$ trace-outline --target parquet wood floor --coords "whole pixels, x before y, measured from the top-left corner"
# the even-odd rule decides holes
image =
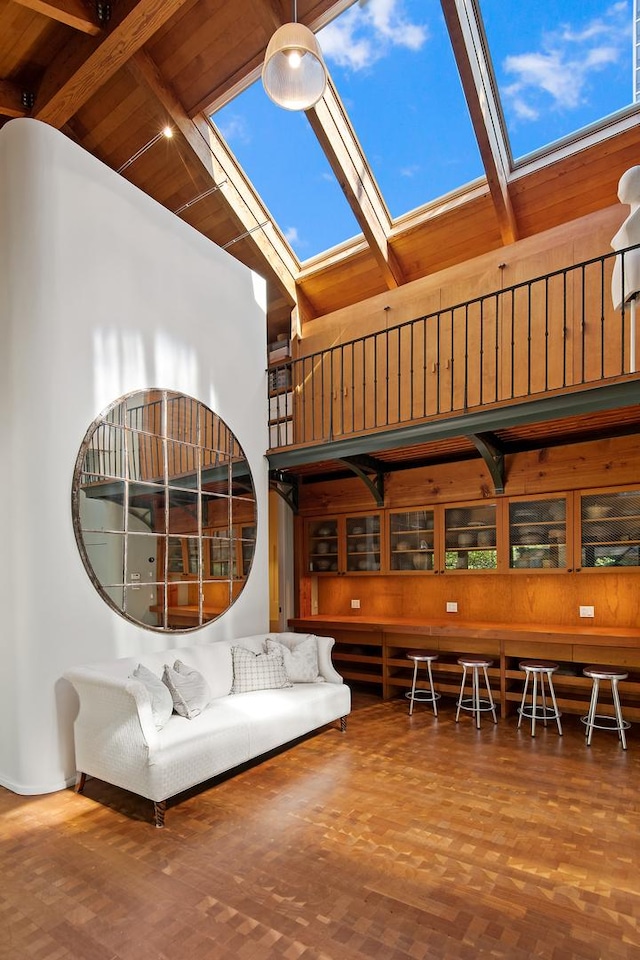
[[[515,717],[475,730],[468,715],[455,725],[453,701],[442,701],[439,720],[421,705],[409,719],[405,700],[385,701],[358,694],[345,736],[329,728],[259,763],[169,803],[165,830],[153,827],[151,804],[93,779],[81,797],[70,790],[43,797],[19,797],[0,789],[0,960],[390,960],[476,960],[480,958],[567,960],[639,960],[640,950],[640,727],[632,726],[626,754],[611,733],[596,731],[592,748],[586,748],[579,718],[564,716],[564,738],[551,725],[533,740],[526,729],[517,732]]]

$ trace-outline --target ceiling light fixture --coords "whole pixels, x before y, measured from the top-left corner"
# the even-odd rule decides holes
[[[262,82],[267,95],[277,105],[289,110],[307,110],[314,106],[323,95],[327,81],[327,73],[318,41],[312,31],[304,25],[297,22],[297,1],[293,0],[293,22],[285,24],[276,30],[267,47],[262,72]]]

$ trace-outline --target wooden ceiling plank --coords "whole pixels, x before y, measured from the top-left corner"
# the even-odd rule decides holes
[[[481,156],[504,244],[513,243],[518,237],[518,228],[509,193],[509,156],[504,135],[500,111],[487,68],[484,54],[486,45],[480,23],[477,0],[440,0]]]
[[[116,21],[98,45],[94,42],[88,51],[84,49],[76,53],[77,41],[72,41],[66,52],[49,68],[38,93],[33,116],[59,128],[65,123],[100,89],[188,0],[139,0],[134,5],[124,3],[122,7],[117,6],[115,11],[120,11],[121,19]],[[69,64],[75,65],[68,75]]]
[[[376,259],[389,289],[396,288],[404,282],[400,266],[388,241],[391,225],[390,217],[366,159],[347,116],[331,78],[328,78],[327,87],[322,98],[306,115]]]
[[[0,116],[15,118],[24,117],[28,115],[29,109],[23,102],[23,92],[17,84],[7,80],[0,80]]]
[[[13,0],[21,5],[79,31],[92,36],[100,35],[101,29],[98,23],[87,15],[87,6],[80,0]]]
[[[272,223],[270,215],[249,183],[218,132],[205,116],[190,118],[174,92],[161,75],[155,63],[144,51],[138,51],[129,63],[129,69],[137,82],[145,86],[160,103],[210,178],[211,185],[221,184],[220,196],[227,202],[234,219],[239,225],[239,235],[255,229],[256,225],[268,222],[269,230],[260,229],[248,235],[247,241],[254,245],[268,271],[294,304],[298,299],[295,275],[300,270],[288,246]]]

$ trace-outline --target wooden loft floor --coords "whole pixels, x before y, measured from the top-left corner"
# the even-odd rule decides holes
[[[636,960],[640,952],[638,919],[640,808],[636,800],[640,766],[640,727],[630,727],[626,754],[611,735],[596,730],[591,748],[586,748],[579,718],[565,717],[562,739],[552,724],[532,738],[513,718],[475,730],[467,716],[455,725],[453,700],[441,700],[439,720],[419,704],[410,720],[405,699],[387,701],[357,693],[345,736],[332,727],[254,765],[178,799],[164,831],[153,828],[150,803],[93,779],[80,797],[69,790],[42,797],[18,796],[0,789],[0,829],[4,874],[0,895],[0,959],[36,957],[40,960],[241,960],[489,960],[597,960]]]

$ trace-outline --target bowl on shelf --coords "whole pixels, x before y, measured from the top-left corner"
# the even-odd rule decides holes
[[[321,572],[331,570],[331,560],[327,559],[320,559],[313,562],[314,569]]]
[[[401,540],[396,543],[396,548],[395,546],[396,551],[400,551],[403,552],[411,549],[411,544],[407,541]]]
[[[517,531],[517,538],[518,542],[524,545],[534,545],[542,542],[543,538],[540,530],[536,528],[523,528]]]
[[[316,552],[320,554],[324,554],[329,553],[329,543],[325,541],[321,541],[316,544]]]
[[[332,528],[328,526],[322,526],[316,530],[316,536],[324,537],[327,536],[332,536],[333,534]]]
[[[467,547],[475,545],[476,539],[476,535],[473,533],[460,533],[457,538],[457,542],[459,546]]]
[[[365,532],[364,528],[361,526],[353,526],[350,532],[353,535],[357,535],[355,536],[361,535]]]
[[[412,558],[413,567],[417,570],[428,570],[431,566],[431,553],[421,552],[419,553],[415,553]]]
[[[600,519],[608,516],[611,512],[611,506],[597,503],[595,504],[590,504],[585,507],[585,514],[590,519]]]

